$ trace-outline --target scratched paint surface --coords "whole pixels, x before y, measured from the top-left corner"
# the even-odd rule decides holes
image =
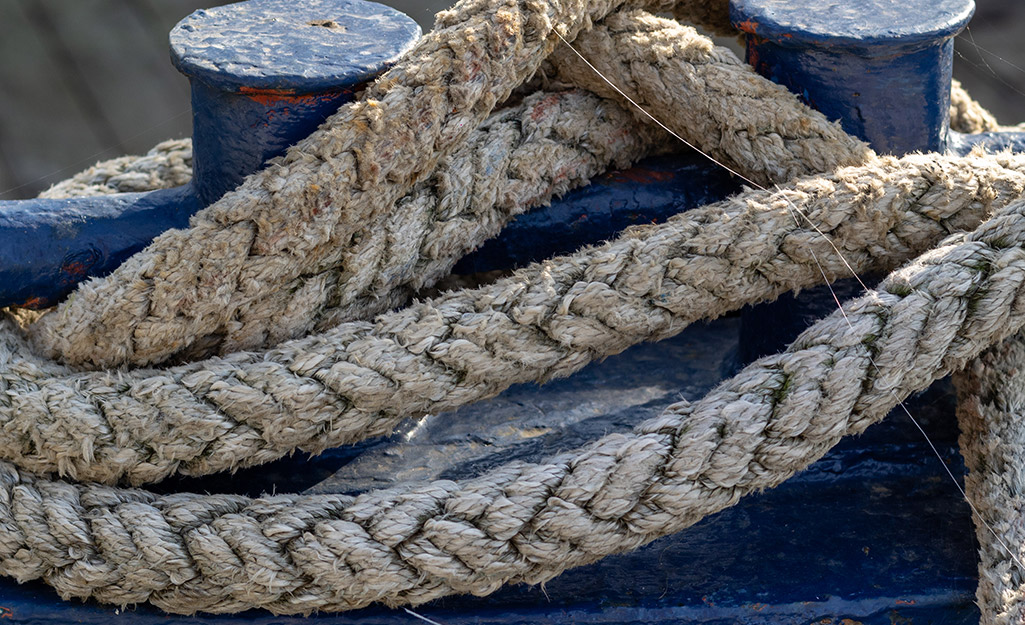
[[[819,463],[779,489],[752,498],[678,536],[660,540],[645,549],[567,573],[544,588],[513,587],[486,599],[453,598],[419,608],[420,612],[442,623],[495,623],[560,622],[829,623],[978,622],[972,603],[974,561],[969,520],[964,506],[915,431],[899,415],[860,438],[845,443]],[[488,404],[453,415],[441,415],[407,425],[398,436],[358,447],[366,454],[357,458],[354,449],[335,450],[298,469],[288,462],[203,483],[205,488],[250,491],[307,487],[353,491],[375,486],[389,473],[407,480],[423,474],[458,477],[486,469],[505,458],[496,448],[522,459],[537,459],[575,445],[595,434],[626,428],[682,395],[693,399],[716,382],[735,348],[736,319],[728,319],[705,326],[696,326],[669,343],[639,347],[587,369],[580,377],[539,388],[519,386]],[[218,622],[297,623],[306,621],[251,614],[233,617],[169,618],[145,607],[115,615],[103,606],[58,603],[50,590],[39,585],[16,586],[7,579],[0,586],[0,619],[25,622]],[[950,394],[942,386],[924,395],[913,407],[948,461],[957,466]],[[313,617],[332,624],[418,622],[404,613],[375,608],[349,615]],[[318,486],[310,483],[334,474],[332,480]],[[303,482],[286,479],[305,473]]]

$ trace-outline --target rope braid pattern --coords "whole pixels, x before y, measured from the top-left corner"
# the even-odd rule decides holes
[[[795,104],[796,96],[782,86],[764,79],[726,47],[716,46],[692,28],[642,11],[627,11],[614,13],[592,30],[582,33],[573,45],[602,75],[591,69],[567,46],[558,47],[550,57],[556,77],[608,98],[618,100],[644,123],[650,122],[601,77],[627,93],[632,100],[691,143],[762,186],[781,183],[806,175],[832,171],[838,167],[865,163],[874,155],[865,143],[845,133],[838,123],[830,123],[821,113]]]
[[[516,86],[532,75],[558,39],[552,30],[571,40],[583,29],[621,4],[623,0],[463,0],[451,10],[438,13],[436,27],[355,102],[346,105],[308,138],[289,149],[286,155],[192,218],[190,230],[167,232],[105,279],[84,285],[55,315],[47,315],[35,326],[39,342],[71,363],[114,366],[130,362],[142,365],[157,362],[217,333],[230,331],[251,305],[300,277],[340,265],[342,254],[368,228],[386,221],[397,201],[463,141]],[[89,337],[66,345],[64,337]]]
[[[442,160],[434,174],[399,201],[387,222],[365,230],[347,252],[344,265],[295,279],[286,289],[272,290],[248,307],[231,332],[195,343],[182,355],[194,360],[215,347],[226,353],[270,345],[354,318],[367,318],[406,302],[412,293],[446,276],[455,262],[485,240],[497,234],[505,223],[528,208],[549,202],[553,196],[583,184],[612,165],[625,167],[666,142],[659,129],[631,124],[629,115],[616,104],[578,90],[558,93],[535,93],[519,104],[494,113],[447,158]],[[71,351],[84,337],[57,335],[56,349]]]
[[[0,568],[20,579],[43,577],[63,594],[120,603],[148,600],[171,612],[234,611],[256,606],[287,613],[358,607],[371,602],[418,603],[453,592],[488,593],[507,581],[543,581],[562,571],[686,527],[752,490],[774,486],[819,457],[844,434],[861,431],[909,393],[918,390],[1024,324],[1020,299],[1025,263],[1021,168],[1014,156],[884,159],[773,194],[751,194],[669,222],[694,229],[662,242],[659,228],[633,229],[615,243],[569,257],[529,268],[520,277],[468,295],[494,294],[495,300],[435,299],[371,323],[354,322],[265,354],[244,354],[158,371],[80,373],[30,354],[11,319],[0,334],[0,380],[11,403],[35,396],[44,428],[22,439],[19,454],[29,458],[50,438],[80,433],[49,412],[64,400],[87,412],[103,392],[97,430],[123,425],[104,411],[150,393],[157,406],[148,412],[135,403],[125,413],[156,430],[191,424],[211,444],[221,435],[219,423],[206,422],[189,385],[273,419],[268,430],[229,429],[227,438],[295,441],[332,435],[338,406],[311,400],[325,383],[315,372],[356,384],[368,379],[378,385],[349,400],[361,409],[397,392],[398,403],[437,402],[431,387],[417,387],[405,363],[433,365],[429,380],[444,380],[446,361],[461,362],[470,376],[482,373],[466,364],[479,355],[497,372],[533,366],[546,377],[573,371],[573,359],[547,364],[512,332],[506,345],[503,318],[529,328],[533,320],[581,361],[646,338],[669,335],[676,310],[652,301],[694,307],[694,319],[729,309],[735,299],[762,290],[762,298],[822,277],[809,264],[809,245],[833,259],[832,248],[812,229],[801,230],[788,210],[792,203],[823,225],[859,271],[875,263],[887,268],[954,229],[973,226],[993,210],[997,215],[970,234],[956,234],[872,292],[805,332],[787,353],[759,361],[694,405],[681,403],[629,434],[609,435],[584,450],[540,464],[512,464],[467,483],[440,482],[358,496],[282,496],[252,500],[233,496],[155,495],[141,491],[49,481],[0,462]],[[58,469],[88,471],[95,449],[90,441],[44,459]],[[379,371],[334,355],[366,340]],[[688,270],[676,246],[709,263],[688,282],[670,280]],[[282,416],[304,400],[316,409],[309,421]],[[275,361],[298,346],[325,349],[302,360]],[[726,246],[748,228],[740,258],[725,260]],[[164,460],[181,451],[181,439],[170,438],[153,456]],[[825,208],[824,196],[849,194],[848,211]],[[727,221],[729,207],[752,210],[750,218]],[[227,451],[217,460],[231,467],[243,460]],[[232,225],[248,223],[225,212],[210,211]],[[225,379],[214,379],[207,367],[231,368]],[[848,272],[839,260],[831,260],[829,276]],[[297,148],[278,167],[304,160]],[[521,23],[552,25],[534,14]],[[481,0],[460,5],[467,10],[485,7]],[[680,291],[696,303],[673,302]],[[544,16],[551,4],[531,2]],[[384,180],[370,175],[364,190]],[[747,269],[730,274],[734,260]]]
[[[1025,202],[1015,202],[971,233],[955,234],[868,293],[810,328],[784,353],[759,360],[694,404],[677,403],[630,434],[612,434],[581,451],[538,464],[513,463],[464,484],[444,481],[357,496],[283,496],[248,500],[241,497],[176,495],[160,497],[141,492],[36,480],[0,463],[0,567],[22,580],[42,576],[63,594],[119,603],[147,600],[169,611],[236,611],[253,605],[284,613],[357,608],[373,601],[416,604],[454,592],[485,594],[510,581],[541,582],[566,569],[649,542],[736,502],[745,493],[775,486],[823,455],[844,435],[858,433],[887,414],[898,401],[954,370],[1025,323]]]
[[[1025,463],[1025,430],[1020,422],[1025,403],[1022,372],[1025,368],[1025,331],[1019,333],[991,347],[952,378],[958,393],[957,417],[961,433],[960,448],[968,470],[965,476],[965,493],[972,506],[979,548],[979,583],[976,595],[981,614],[980,625],[1017,625],[1025,620],[1025,569],[1020,565],[1025,559],[1025,536],[1022,532],[1022,515],[1025,508],[1025,495],[1021,473]],[[1005,130],[988,111],[962,91],[953,99],[951,127],[963,132],[984,132]]]
[[[831,279],[866,270],[885,270],[931,247],[953,228],[971,228],[991,212],[1020,197],[1025,189],[1025,156],[977,156],[962,158],[917,155],[840,170],[831,176],[807,179],[779,192],[755,192],[675,216],[663,224],[632,228],[616,241],[530,266],[493,284],[471,290],[452,292],[379,317],[374,323],[359,321],[340,325],[320,335],[288,342],[265,353],[241,353],[160,370],[76,372],[31,354],[10,321],[0,336],[0,455],[27,469],[106,483],[155,481],[176,472],[194,475],[262,463],[299,448],[315,451],[387,433],[404,417],[436,413],[495,395],[514,383],[559,378],[641,341],[672,336],[688,324],[821,282],[823,270]],[[803,213],[810,222],[796,221],[792,209]]]
[[[569,186],[562,181],[530,189],[527,163],[578,184],[609,165],[609,153],[571,155],[567,161],[558,158],[558,151],[534,149],[531,124],[524,130],[524,141],[532,141],[516,154],[507,128],[497,127],[464,144],[461,153],[446,170],[387,211],[379,205],[376,220],[357,210],[337,208],[342,200],[330,194],[341,182],[324,180],[308,166],[276,173],[291,182],[278,184],[275,202],[286,202],[291,210],[262,215],[259,203],[251,220],[276,241],[271,250],[239,233],[245,218],[204,225],[228,203],[240,214],[247,202],[257,202],[244,187],[196,217],[188,235],[169,233],[108,278],[83,285],[74,299],[34,328],[37,348],[50,357],[88,366],[147,365],[175,356],[195,359],[215,347],[220,354],[264,347],[345,321],[371,316],[405,302],[411,292],[442,277],[457,259],[495,233],[511,216],[510,206],[536,206]],[[649,59],[649,74],[670,67],[679,72],[683,61],[698,65],[705,77],[716,74],[748,86],[738,93],[723,94],[703,80],[687,79],[691,114],[675,126],[695,141],[709,130],[707,123],[689,127],[694,120],[713,118],[721,143],[705,146],[714,157],[739,161],[756,172],[774,161],[790,163],[774,180],[810,171],[792,166],[802,155],[789,155],[775,129],[782,126],[816,156],[817,172],[864,160],[870,152],[781,87],[756,87],[765,82],[730,52],[716,47],[690,29],[639,12],[617,21],[623,28],[639,21],[638,29],[661,27],[663,39],[684,35],[666,58]],[[715,103],[727,95],[746,103],[748,97],[765,97],[773,114],[755,124],[749,123],[737,106],[725,112]],[[575,107],[561,120],[574,134],[565,142],[588,145],[591,113]],[[623,123],[623,133],[606,139],[642,144],[653,132],[644,125]],[[480,160],[499,165],[490,176],[475,181],[473,193],[445,193],[481,174]],[[295,186],[316,209],[296,208],[289,188]],[[308,245],[310,238],[328,235],[336,245]],[[368,191],[352,199],[359,204],[380,199]],[[209,276],[197,289],[193,274]],[[467,223],[490,223],[490,227],[470,228]],[[227,249],[216,242],[226,238],[233,241]],[[648,43],[639,39],[630,44],[636,49]],[[619,122],[618,110],[606,127]],[[213,301],[206,286],[220,293]],[[112,302],[133,302],[131,308]]]
[[[192,139],[179,139],[161,142],[143,156],[125,156],[102,162],[54,186],[42,193],[40,197],[57,199],[105,195],[117,193],[142,192],[177,187],[188,183],[192,177]]]

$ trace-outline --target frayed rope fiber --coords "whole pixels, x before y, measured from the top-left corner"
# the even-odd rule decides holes
[[[35,321],[11,312],[0,330],[0,473],[0,570],[21,580],[43,578],[63,595],[123,604],[148,601],[170,612],[229,612],[258,607],[281,613],[352,609],[374,602],[415,604],[452,593],[486,594],[511,581],[541,582],[565,570],[679,530],[757,490],[774,486],[817,459],[846,434],[860,432],[905,397],[965,363],[1025,324],[1021,296],[1025,273],[1025,159],[1011,155],[879,157],[685,27],[640,11],[614,12],[614,0],[466,0],[438,17],[438,28],[366,93],[281,159],[193,219],[190,230],[167,233],[109,277],[83,286],[71,301]],[[551,379],[639,342],[669,336],[689,323],[823,281],[869,269],[889,270],[920,253],[875,289],[806,331],[785,353],[759,360],[697,402],[675,404],[657,418],[543,463],[513,463],[463,483],[441,481],[350,496],[294,495],[263,497],[164,495],[118,487],[117,482],[145,483],[177,472],[198,474],[271,460],[297,447],[315,450],[386,432],[401,419],[492,396],[516,381]],[[540,93],[492,111],[540,68],[558,79],[605,92],[562,51],[551,57],[557,32],[598,56],[625,54],[631,66],[596,57],[647,106],[688,106],[669,121],[675,130],[753,179],[782,183],[790,176],[812,174],[773,191],[755,191],[672,218],[666,224],[629,229],[615,241],[530,266],[491,285],[442,295],[366,321],[447,272],[456,257],[496,232],[507,219],[611,166],[663,148],[666,135],[638,123],[617,103],[580,91]],[[157,162],[105,166],[73,183],[94,189],[163,183]],[[173,367],[87,371],[82,367],[139,366],[210,353],[222,355]],[[499,164],[493,178],[481,181],[475,162],[485,156]],[[751,112],[731,102],[753,94],[771,110]],[[682,82],[681,94],[658,89],[664,74]],[[260,352],[233,351],[311,333]],[[711,20],[723,3],[694,3]],[[54,472],[94,483],[74,483],[42,477]],[[185,163],[185,145],[161,150]],[[654,11],[674,8],[665,0],[642,4]],[[656,56],[642,53],[654,41],[664,42]],[[598,131],[592,143],[578,116]],[[168,167],[166,177],[181,178],[183,167]]]

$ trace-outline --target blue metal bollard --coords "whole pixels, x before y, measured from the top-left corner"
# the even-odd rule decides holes
[[[747,59],[763,76],[783,85],[831,119],[840,121],[846,131],[867,141],[878,153],[900,155],[915,151],[966,154],[977,144],[993,149],[1025,150],[1025,132],[1006,132],[966,135],[949,130],[949,112],[954,36],[964,28],[974,12],[974,0],[916,0],[898,3],[887,0],[866,0],[855,3],[842,0],[732,0],[731,21],[747,35]],[[774,303],[744,309],[738,360],[741,364],[783,349],[808,325],[834,311],[837,306],[829,287],[804,290],[800,295],[784,294]],[[857,279],[839,280],[831,287],[841,301],[857,295],[862,289]],[[867,275],[861,279],[870,285],[880,277]]]
[[[973,602],[975,563],[969,512],[919,436],[890,419],[858,439],[845,441],[822,461],[776,490],[752,497],[681,534],[663,539],[641,550],[565,573],[542,588],[511,587],[485,598],[454,597],[416,608],[417,613],[445,625],[544,623],[838,623],[967,623],[979,620]],[[328,452],[316,458],[289,459],[230,475],[172,480],[160,489],[258,493],[267,491],[356,492],[415,480],[470,477],[509,460],[536,460],[573,447],[611,431],[624,430],[683,397],[695,400],[717,383],[737,343],[740,321],[731,318],[694,326],[670,341],[637,347],[542,388],[520,384],[491,401],[409,423],[394,436]],[[544,209],[519,218],[505,234],[460,263],[463,271],[505,268],[608,237],[625,224],[651,221],[724,196],[738,187],[732,179],[697,155],[654,159],[625,172],[612,172]],[[48,587],[0,580],[0,618],[14,622],[235,623],[420,623],[404,611],[375,607],[347,614],[284,618],[258,613],[211,617],[169,617],[143,605],[117,617],[105,606],[60,602]],[[942,451],[957,467],[956,430],[951,424],[952,398],[944,388],[929,391],[912,409]],[[979,141],[1010,141],[1006,135],[962,139],[948,136],[949,145]],[[822,11],[826,29],[830,23],[820,3],[804,0],[808,14]],[[800,55],[769,67],[799,69]],[[837,54],[839,67],[854,67],[845,51]],[[793,84],[801,85],[801,71],[792,70]]]
[[[85,278],[107,274],[166,229],[186,227],[190,216],[234,188],[247,176],[306,136],[365,84],[393,63],[420,38],[420,28],[410,17],[380,4],[358,0],[253,0],[193,13],[176,26],[170,37],[172,61],[191,80],[193,115],[194,180],[180,189],[65,200],[32,200],[0,202],[0,306],[43,308],[53,305]]]

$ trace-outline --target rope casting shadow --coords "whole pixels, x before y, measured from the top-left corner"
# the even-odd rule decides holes
[[[374,602],[415,604],[452,593],[485,594],[516,580],[532,583],[685,528],[750,492],[775,486],[816,460],[847,434],[859,433],[910,394],[964,365],[1024,325],[1022,291],[1025,280],[1025,155],[881,157],[690,28],[645,12],[671,9],[681,19],[722,21],[724,3],[614,0],[466,0],[438,16],[437,28],[357,100],[276,162],[194,217],[189,230],[168,232],[108,277],[84,284],[70,300],[40,318],[10,311],[0,330],[0,457],[0,570],[21,580],[43,578],[66,597],[93,597],[116,605],[149,601],[170,612],[227,612],[259,607],[280,613],[352,609]],[[166,496],[120,486],[267,462],[298,448],[314,451],[386,433],[402,418],[441,411],[494,395],[514,383],[563,376],[639,342],[672,336],[690,323],[854,272],[897,269],[883,283],[806,331],[787,351],[753,363],[698,402],[674,404],[660,417],[543,463],[512,463],[470,481],[441,481],[359,495]],[[779,184],[676,216],[664,224],[631,228],[614,241],[527,267],[490,285],[449,293],[385,313],[446,274],[457,258],[498,231],[509,219],[606,169],[663,148],[667,136],[637,121],[566,49],[555,49],[562,35],[681,135],[758,184]],[[119,186],[140,163],[118,162],[92,172],[110,181],[92,192]],[[957,124],[988,124],[980,109],[959,93]],[[177,171],[156,177],[152,187],[182,182]],[[155,153],[182,158],[187,146],[170,145]],[[81,193],[74,181],[54,193]],[[595,91],[562,90],[555,80]]]

